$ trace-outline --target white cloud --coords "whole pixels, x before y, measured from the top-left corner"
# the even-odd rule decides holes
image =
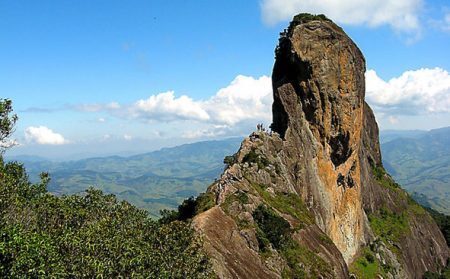
[[[68,142],[62,135],[54,132],[50,129],[44,126],[41,126],[37,127],[29,127],[25,129],[25,138],[27,142],[40,144],[45,145],[58,145],[67,144]]]
[[[450,33],[450,11],[448,7],[444,7],[442,16],[438,19],[436,18],[432,18],[428,20],[429,25],[437,30],[445,32]]]
[[[182,134],[182,138],[190,139],[207,138],[212,138],[225,135],[227,131],[223,130],[213,129],[199,129],[201,130],[197,130],[187,131]]]
[[[218,90],[216,94],[205,100],[195,100],[185,95],[177,97],[174,91],[169,91],[153,95],[130,104],[121,104],[114,102],[107,104],[88,104],[75,106],[71,108],[87,112],[95,112],[104,111],[122,119],[137,119],[145,123],[150,122],[163,122],[176,128],[168,130],[174,132],[184,138],[216,137],[236,133],[246,133],[258,123],[270,124],[271,118],[271,108],[273,100],[271,78],[267,76],[256,78],[250,76],[238,75],[229,85]],[[98,118],[98,122],[106,122],[105,118]],[[130,137],[125,135],[124,140]]]
[[[390,116],[389,115],[388,120],[390,123],[391,124],[395,125],[399,123],[399,118],[395,116]]]
[[[418,15],[423,3],[423,0],[368,0],[364,1],[354,0],[263,0],[261,4],[262,14],[264,21],[271,25],[281,21],[291,20],[294,15],[303,12],[317,14],[324,14],[338,23],[344,24],[357,25],[363,24],[373,27],[384,25],[390,25],[394,30],[401,31],[415,31],[419,29],[419,22]]]
[[[442,30],[447,31],[445,32],[450,32],[450,12],[449,12],[447,13],[446,13],[442,21],[441,26]]]
[[[373,69],[366,72],[366,99],[376,110],[390,114],[405,115],[411,115],[450,112],[450,76],[448,72],[440,68],[429,69],[426,68],[413,71],[407,71],[398,77],[385,81],[380,78]]]
[[[267,76],[256,77],[238,75],[230,84],[218,90],[212,97],[202,100],[195,100],[186,95],[178,96],[172,91],[156,94],[129,104],[111,103],[77,106],[87,108],[86,111],[96,112],[103,111],[121,119],[136,120],[142,125],[147,125],[150,121],[153,126],[149,127],[148,134],[156,137],[209,138],[242,135],[246,135],[259,123],[270,124],[272,116],[272,104],[273,100],[271,78]],[[440,68],[422,69],[412,71],[407,71],[399,76],[386,81],[380,78],[374,70],[367,70],[366,75],[366,99],[375,111],[377,118],[390,125],[398,125],[407,122],[403,116],[422,115],[436,115],[436,113],[450,113],[450,73]],[[116,138],[128,140],[135,139],[129,135],[123,134]],[[105,135],[103,140],[111,140],[111,135]],[[60,140],[53,143],[66,142],[61,135]],[[100,122],[107,120],[103,118],[98,118]],[[27,132],[31,139],[31,130]]]
[[[105,110],[111,111],[118,110],[121,108],[120,104],[116,102],[110,102],[112,103],[104,104],[95,103],[93,104],[83,104],[71,106],[70,107],[78,111],[85,112],[97,112]]]
[[[152,121],[177,122],[178,121],[192,121],[217,125],[222,125],[233,126],[239,123],[254,120],[255,122],[266,122],[271,120],[272,91],[271,78],[266,76],[262,76],[258,78],[247,76],[239,75],[227,86],[221,89],[214,95],[210,98],[206,100],[195,100],[185,95],[176,98],[174,91],[170,91],[153,95],[145,99],[141,99],[130,105],[121,105],[117,103],[111,103],[107,105],[97,104],[90,104],[78,106],[78,109],[82,108],[86,111],[91,112],[106,111],[116,116],[123,118],[139,119],[145,122]],[[201,132],[197,131],[194,133],[198,134]]]
[[[154,120],[171,121],[183,119],[186,120],[200,120],[202,121],[210,119],[208,113],[201,107],[201,103],[193,100],[189,97],[184,95],[178,98],[175,97],[173,90],[156,95],[152,95],[147,99],[138,101],[130,107],[131,116],[137,118],[142,118],[150,120]]]
[[[263,76],[257,79],[247,76],[239,75],[232,81],[230,85],[219,90],[215,96],[202,103],[202,107],[207,111],[215,123],[231,125],[247,120],[266,121],[271,119],[271,106],[273,101],[272,92],[272,85],[271,80],[268,76]]]

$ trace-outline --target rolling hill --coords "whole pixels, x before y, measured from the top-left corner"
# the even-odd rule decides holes
[[[422,133],[404,134],[400,134],[396,137],[382,144],[383,163],[388,171],[402,187],[412,194],[415,199],[423,205],[432,208],[448,215],[450,214],[450,127],[447,127]]]
[[[36,180],[40,172],[45,171],[50,172],[52,179],[48,189],[57,195],[79,193],[92,186],[131,202],[139,207],[147,209],[153,217],[159,216],[159,210],[176,208],[181,201],[188,197],[196,195],[206,189],[223,170],[223,158],[236,152],[241,142],[242,138],[232,138],[224,140],[199,142],[128,157],[115,156],[94,158],[64,162],[53,162],[37,157],[25,156],[10,158],[24,163],[32,179]],[[450,127],[428,131],[382,131],[380,135],[383,163],[390,174],[421,204],[450,215]]]
[[[206,189],[224,169],[223,158],[236,152],[241,142],[242,138],[232,138],[227,140],[198,142],[191,144],[187,144],[171,148],[164,148],[158,151],[127,157],[114,156],[99,158],[94,158],[65,162],[53,162],[40,158],[30,157],[10,158],[8,159],[23,162],[29,173],[32,180],[36,180],[40,173],[44,171],[49,172],[52,178],[49,187],[49,191],[59,195],[80,193],[90,186],[100,189],[107,193],[111,193],[134,204],[139,207],[147,209],[153,217],[159,216],[160,209],[172,209],[177,207],[185,198],[197,195]]]

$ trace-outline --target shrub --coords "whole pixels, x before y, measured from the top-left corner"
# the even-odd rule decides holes
[[[215,197],[214,193],[209,192],[205,193],[202,193],[196,198],[192,196],[182,202],[178,207],[178,211],[170,210],[161,210],[160,213],[162,217],[160,218],[159,222],[164,224],[169,223],[176,220],[181,221],[185,221],[193,218],[194,216],[211,208],[215,205]]]
[[[291,230],[290,225],[285,219],[280,216],[274,211],[264,205],[259,205],[253,213],[253,217],[255,221],[260,229],[263,235],[276,249],[280,249],[286,241],[290,236]]]
[[[251,149],[249,153],[248,153],[244,156],[243,160],[244,164],[245,162],[252,163],[256,163],[258,167],[258,169],[262,169],[268,166],[270,163],[267,158],[261,155],[258,155],[255,150],[256,149]]]
[[[92,278],[96,277],[111,278],[126,278],[135,277],[142,278],[208,278],[211,272],[207,258],[202,252],[199,241],[194,235],[189,223],[176,221],[163,224],[151,220],[146,211],[138,209],[124,201],[120,201],[113,195],[104,195],[100,190],[88,189],[83,196],[68,196],[56,197],[47,192],[46,188],[49,178],[47,174],[41,175],[42,181],[37,184],[29,183],[24,167],[17,163],[4,163],[0,155],[0,278]]]
[[[292,33],[295,27],[298,25],[314,20],[326,21],[330,22],[332,21],[325,16],[326,15],[321,14],[317,15],[306,13],[301,13],[297,15],[295,15],[288,28],[288,32],[289,36],[293,34]]]
[[[225,160],[223,161],[226,166],[231,166],[236,163],[236,159],[235,155],[229,155],[231,156],[227,156],[223,159]]]

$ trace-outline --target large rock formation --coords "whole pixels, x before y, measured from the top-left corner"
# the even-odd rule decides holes
[[[280,37],[272,78],[274,95],[272,132],[258,131],[246,138],[219,180],[207,189],[209,194],[215,198],[216,206],[194,217],[194,227],[202,237],[216,273],[221,278],[348,278],[351,271],[357,275],[369,264],[381,276],[389,278],[421,278],[425,271],[437,271],[445,266],[449,253],[445,240],[430,216],[418,205],[385,173],[381,163],[377,126],[373,113],[364,100],[365,88],[364,76],[365,62],[362,53],[342,29],[324,17],[301,14],[293,19],[289,27]]]

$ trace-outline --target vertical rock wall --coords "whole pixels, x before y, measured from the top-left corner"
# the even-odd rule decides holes
[[[364,215],[362,211],[361,194],[360,164],[358,154],[361,147],[361,131],[363,126],[364,80],[365,64],[364,57],[350,38],[338,27],[330,21],[310,21],[310,22],[290,27],[290,32],[281,37],[276,53],[276,60],[273,73],[274,104],[273,109],[274,121],[271,127],[282,136],[291,145],[292,157],[297,158],[307,155],[304,145],[315,151],[307,157],[313,164],[293,166],[296,189],[310,205],[314,212],[322,230],[327,233],[342,253],[346,261],[350,260],[364,242]],[[302,137],[303,133],[310,135],[306,142]],[[287,164],[297,164],[296,159]]]
[[[323,17],[299,15],[295,17],[288,29],[281,34],[272,76],[274,96],[272,132],[260,131],[254,132],[242,142],[241,147],[221,177],[209,187],[207,196],[214,197],[214,207],[196,216],[193,223],[195,230],[203,237],[205,250],[209,255],[218,278],[289,278],[295,276],[310,278],[349,278],[349,266],[355,270],[354,263],[367,251],[373,254],[381,276],[389,278],[421,278],[425,271],[437,271],[445,265],[450,253],[444,239],[432,218],[394,182],[382,167],[377,125],[370,107],[364,102],[365,86],[365,60],[359,49],[340,27]],[[289,228],[284,230],[281,239],[271,238],[271,233],[287,223]],[[266,208],[267,219],[255,219],[255,211]]]

